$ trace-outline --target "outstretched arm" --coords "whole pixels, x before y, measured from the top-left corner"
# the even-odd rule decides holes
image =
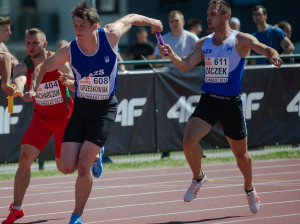
[[[167,52],[169,53],[168,57],[176,67],[185,72],[189,71],[191,69],[201,62],[204,56],[203,57],[202,49],[202,45],[206,37],[204,37],[200,39],[195,46],[195,47],[191,54],[186,57],[181,57],[176,54],[168,44],[162,45],[158,45],[161,56],[164,56],[166,53]]]
[[[246,52],[248,53],[250,49],[251,49],[260,54],[266,56],[269,60],[270,63],[278,67],[280,67],[282,63],[282,61],[277,51],[274,49],[260,42],[253,36],[249,34],[244,33],[240,33],[237,35],[238,45],[237,50],[239,54],[239,55],[243,57]]]
[[[163,30],[163,26],[160,20],[155,19],[136,14],[129,14],[114,22],[115,23],[107,24],[104,28],[106,30],[108,38],[114,50],[117,45],[121,36],[125,34],[132,26],[132,25],[141,26],[151,26],[152,33],[157,32],[162,32]]]
[[[69,57],[70,59],[69,53],[68,46],[64,46],[66,47],[61,48],[57,53],[51,56],[39,64],[35,69],[33,75],[32,73],[32,78],[29,92],[25,93],[23,97],[24,101],[30,101],[36,96],[36,92],[38,87],[42,80],[45,74],[45,73],[53,71],[63,66],[65,62],[69,62]]]

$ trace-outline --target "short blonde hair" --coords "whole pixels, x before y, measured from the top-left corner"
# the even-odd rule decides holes
[[[184,21],[184,17],[182,12],[178,10],[173,10],[169,13],[169,17],[173,17],[177,15],[181,16]]]
[[[25,31],[25,35],[30,35],[41,34],[45,41],[46,41],[46,35],[44,31],[42,29],[38,28],[30,28],[32,29],[28,29]]]
[[[12,22],[9,16],[5,17],[0,17],[0,25],[4,25],[7,24],[12,25]]]

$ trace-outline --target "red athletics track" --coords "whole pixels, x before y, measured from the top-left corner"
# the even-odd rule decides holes
[[[250,212],[243,189],[243,179],[236,164],[203,165],[208,178],[208,181],[199,192],[196,199],[188,203],[183,202],[183,196],[191,181],[191,173],[188,167],[154,169],[118,172],[104,172],[100,179],[94,180],[94,185],[82,219],[84,224],[98,223],[117,224],[176,224],[213,223],[272,224],[300,224],[300,159],[254,162],[253,167],[254,182],[262,203],[260,212],[255,215]],[[32,179],[23,203],[23,207],[26,216],[14,223],[28,223],[63,224],[69,223],[69,219],[74,205],[74,186],[76,175]],[[0,186],[0,222],[8,215],[8,207],[13,199],[13,181],[1,181]]]

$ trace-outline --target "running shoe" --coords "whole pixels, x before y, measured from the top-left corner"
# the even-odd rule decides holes
[[[18,219],[22,218],[24,216],[24,212],[22,208],[20,209],[22,210],[17,210],[12,208],[12,207],[11,205],[9,209],[10,211],[10,212],[6,220],[3,221],[2,224],[13,223]]]
[[[82,217],[76,214],[72,214],[69,224],[82,224]]]
[[[199,182],[197,182],[197,180],[193,178],[192,181],[192,182],[186,193],[184,197],[184,201],[187,202],[189,202],[196,198],[197,194],[199,190],[203,185],[206,182],[207,178],[205,174],[203,172],[203,177],[201,181]]]
[[[10,210],[11,212],[14,205],[14,203],[12,202],[9,208],[9,212]]]
[[[99,153],[99,159],[93,163],[92,169],[92,173],[95,178],[99,178],[102,173],[103,168],[102,165],[102,159],[104,151],[104,147],[103,146]]]
[[[250,209],[251,212],[255,214],[256,213],[259,211],[260,205],[260,199],[254,187],[253,186],[253,190],[252,191],[248,193],[246,191],[246,194],[248,202]]]

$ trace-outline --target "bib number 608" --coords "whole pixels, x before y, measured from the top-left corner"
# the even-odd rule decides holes
[[[109,77],[98,77],[94,78],[94,84],[108,84],[109,80]]]

